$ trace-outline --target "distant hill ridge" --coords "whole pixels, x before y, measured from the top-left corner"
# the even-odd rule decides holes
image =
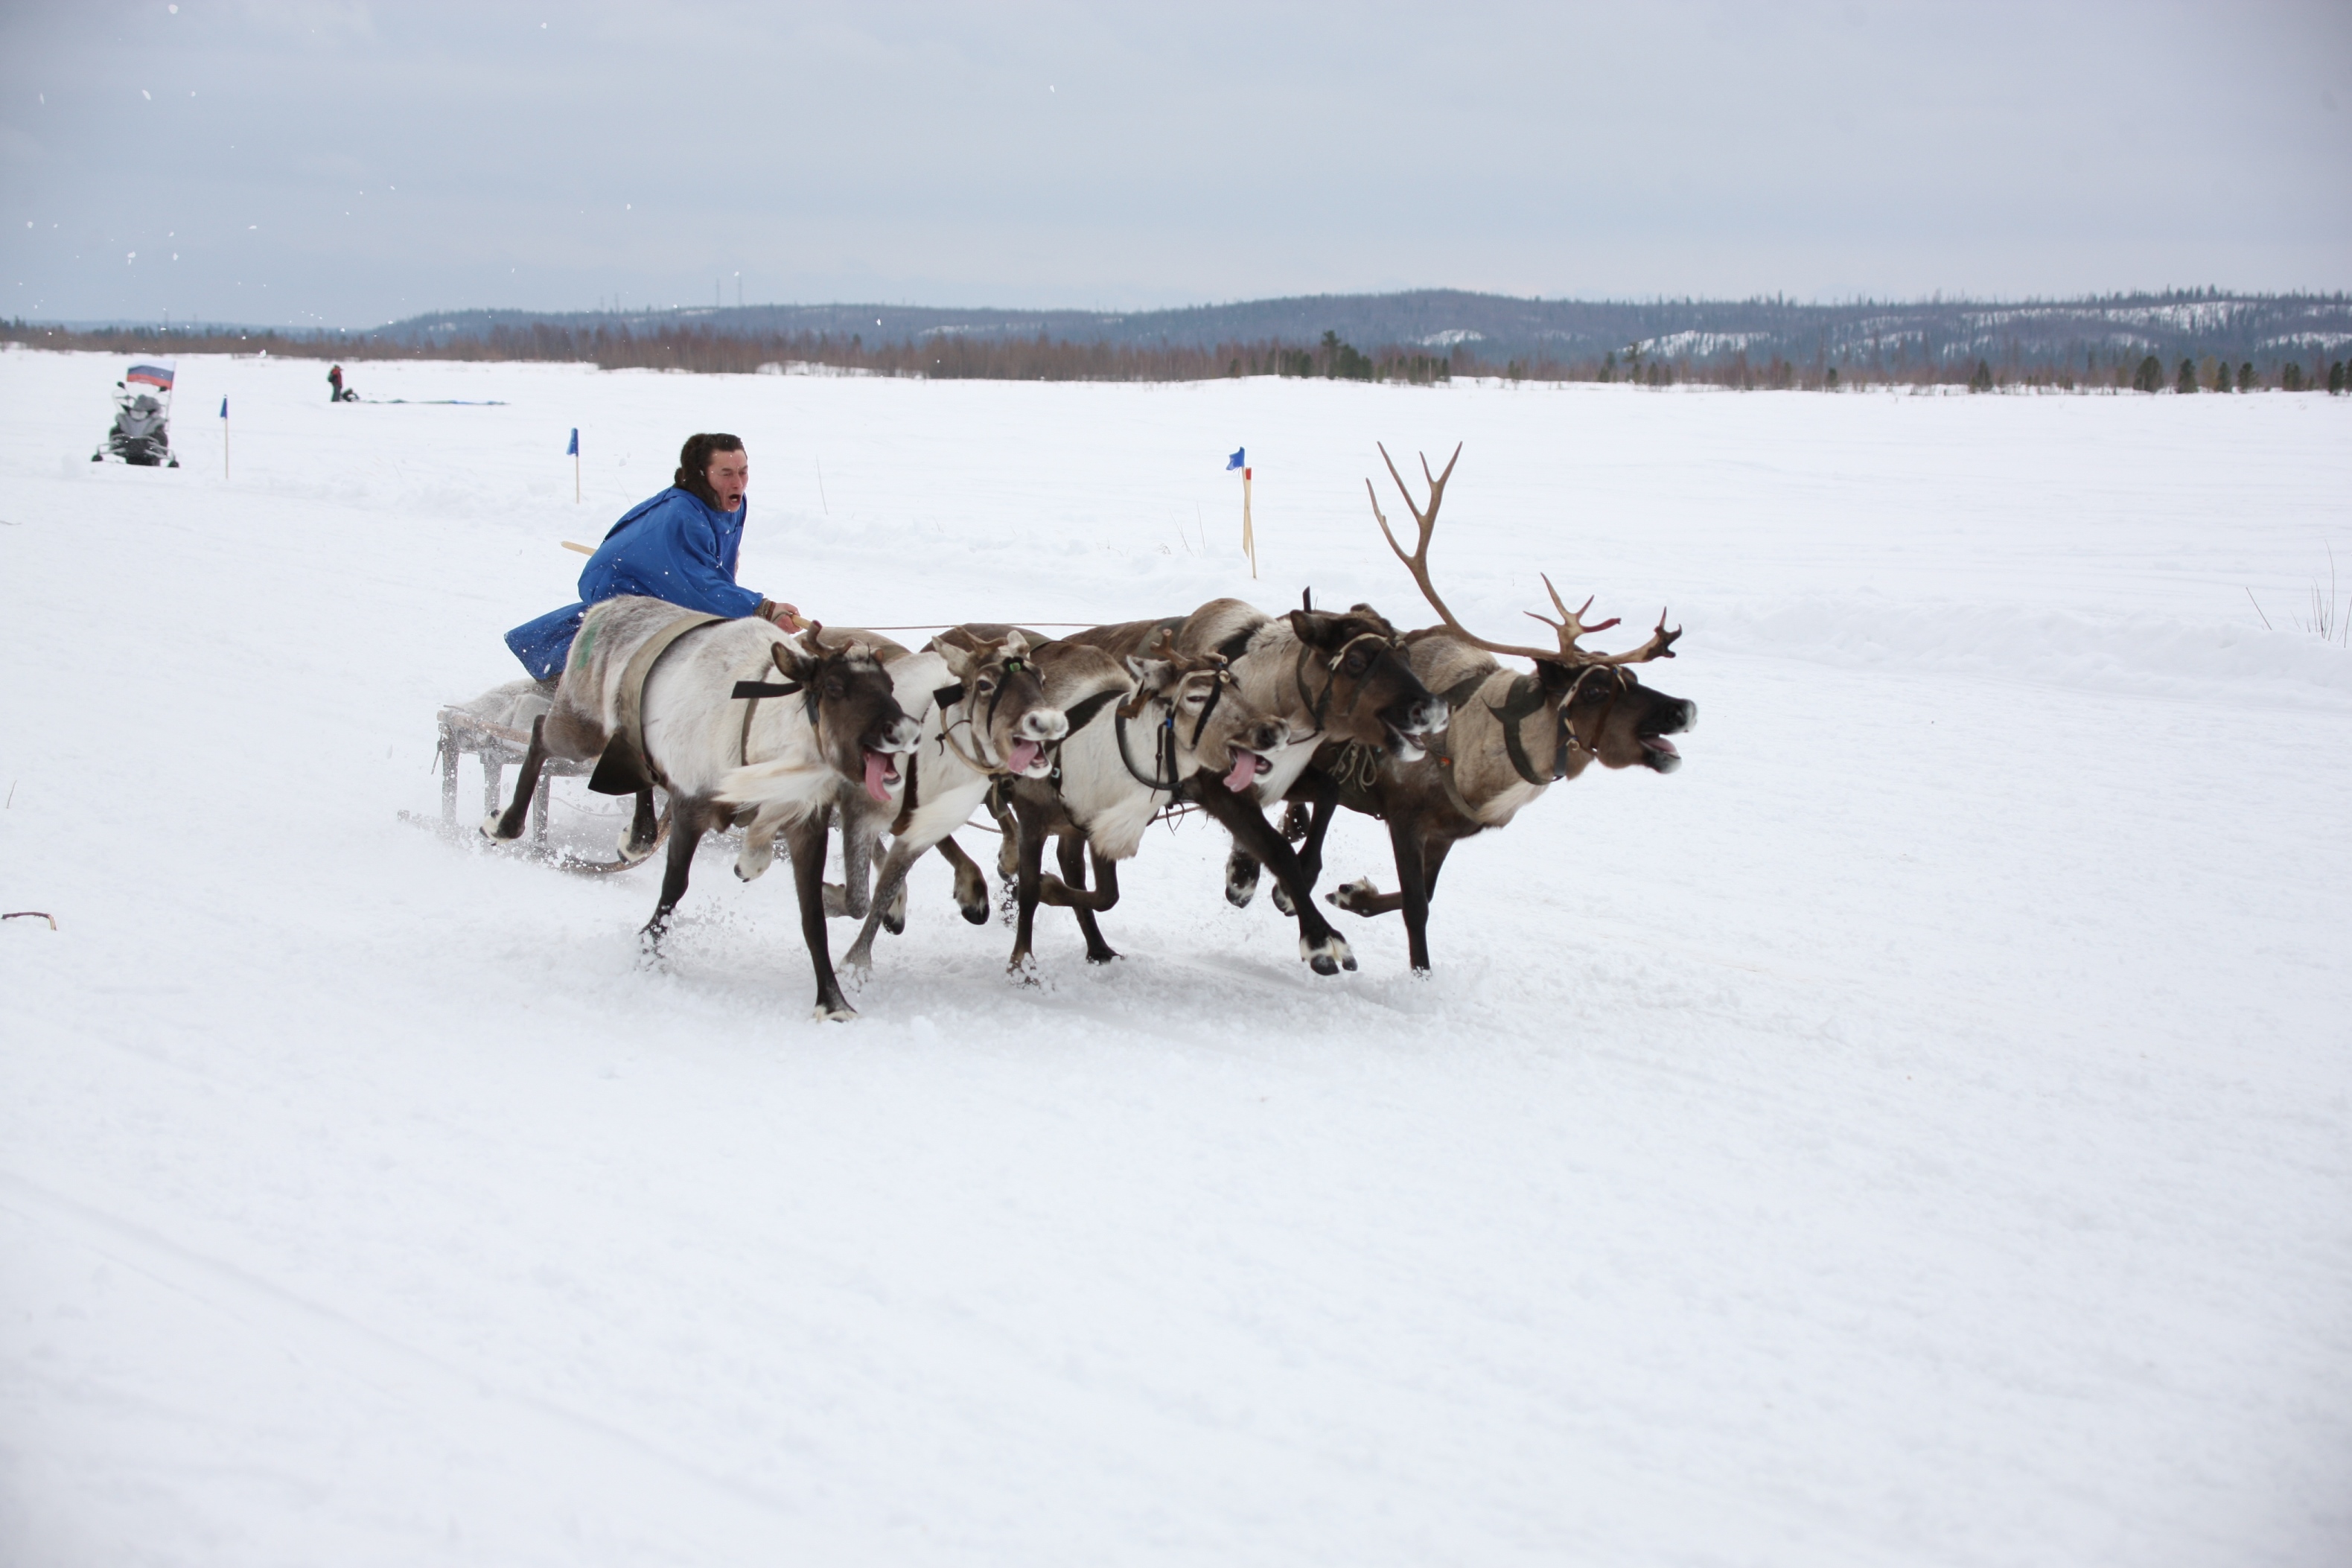
[[[1379,295],[1319,295],[1143,311],[1036,310],[845,303],[582,312],[475,310],[419,315],[358,336],[412,347],[438,346],[539,327],[571,333],[664,334],[687,331],[729,339],[824,337],[877,347],[948,337],[1206,351],[1243,344],[1315,346],[1327,332],[1365,350],[1415,350],[1446,355],[1465,349],[1480,363],[1580,364],[1635,348],[1643,357],[1706,365],[1740,355],[1759,363],[1775,358],[1801,365],[1990,361],[1995,366],[2083,363],[2091,356],[2226,357],[2269,366],[2284,360],[2338,353],[2352,343],[2352,295],[2265,295],[2200,290],[2011,302],[1949,300],[1810,304],[1781,300],[1617,301],[1529,299],[1432,289]]]

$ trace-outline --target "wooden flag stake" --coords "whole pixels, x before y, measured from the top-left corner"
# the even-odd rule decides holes
[[[1258,574],[1251,511],[1252,468],[1244,467],[1244,485],[1243,547],[1251,565],[1253,580],[1256,579]]]

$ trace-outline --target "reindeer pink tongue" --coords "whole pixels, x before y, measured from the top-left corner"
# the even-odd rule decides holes
[[[1035,763],[1042,750],[1041,745],[1031,740],[1018,740],[1012,746],[1008,760],[1008,770],[1015,774],[1024,774]]]
[[[1249,786],[1259,772],[1266,770],[1270,765],[1258,753],[1236,748],[1234,753],[1234,767],[1223,781],[1229,791],[1237,793]]]
[[[870,797],[878,804],[888,804],[888,785],[898,783],[898,775],[889,754],[868,749],[864,754],[865,772],[864,785]]]

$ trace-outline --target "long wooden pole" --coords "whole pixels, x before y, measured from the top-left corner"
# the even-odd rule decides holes
[[[1251,564],[1252,576],[1255,581],[1258,575],[1251,509],[1251,497],[1253,468],[1244,467],[1244,496],[1243,546]]]

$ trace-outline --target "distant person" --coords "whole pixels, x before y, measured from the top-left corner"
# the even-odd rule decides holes
[[[685,442],[672,488],[630,510],[614,525],[580,574],[580,601],[508,632],[506,643],[533,677],[547,681],[561,675],[589,605],[619,595],[640,595],[666,600],[687,609],[733,618],[759,616],[790,630],[800,626],[798,609],[738,585],[734,579],[747,506],[748,459],[740,440],[731,434],[695,434]]]
[[[344,400],[343,373],[339,363],[331,366],[327,377],[331,385],[331,402],[340,403]]]

